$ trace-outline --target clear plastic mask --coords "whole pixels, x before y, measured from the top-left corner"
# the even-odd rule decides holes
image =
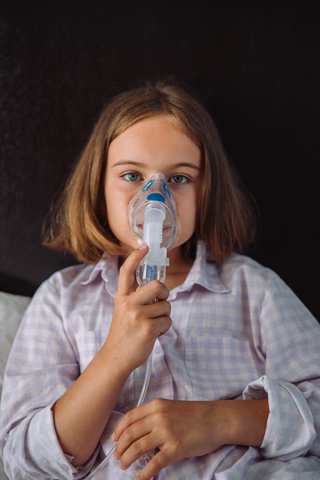
[[[162,236],[161,247],[165,247],[168,251],[176,245],[180,235],[180,223],[177,214],[175,202],[170,192],[166,182],[166,178],[162,173],[157,173],[149,179],[139,192],[136,193],[129,204],[129,217],[130,225],[133,231],[138,238],[139,243],[145,242],[144,237],[146,233],[144,228],[145,218],[145,209],[157,208],[163,212],[164,216],[162,228]]]

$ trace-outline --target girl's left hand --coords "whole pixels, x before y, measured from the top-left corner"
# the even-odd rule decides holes
[[[114,431],[113,440],[118,442],[114,454],[116,460],[121,460],[120,467],[125,470],[140,457],[156,448],[160,450],[141,471],[136,478],[140,480],[150,480],[165,467],[174,462],[184,458],[200,456],[216,450],[227,442],[224,434],[230,427],[223,402],[203,401],[181,401],[157,399],[127,412]]]

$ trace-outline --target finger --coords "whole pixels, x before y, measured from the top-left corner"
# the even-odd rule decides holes
[[[148,323],[144,323],[144,331],[148,338],[153,338],[154,340],[160,336],[165,334],[170,328],[172,324],[172,320],[170,316],[171,310],[171,305],[167,302],[160,302],[164,304],[158,307],[160,308],[155,308],[156,304],[151,304],[145,307],[147,311],[149,319]]]
[[[150,414],[152,410],[149,402],[145,404],[140,406],[133,409],[126,413],[119,423],[116,427],[112,435],[112,440],[117,443],[124,430],[136,422],[144,418]]]
[[[170,293],[166,286],[157,280],[154,280],[140,288],[136,292],[136,296],[140,304],[146,304],[155,299],[156,297],[160,301],[168,299]]]
[[[139,318],[156,319],[162,316],[170,316],[171,312],[171,304],[165,300],[151,303],[147,302],[144,305],[143,302],[145,298],[138,298],[136,295],[135,300],[139,307]]]
[[[125,470],[128,468],[141,457],[145,457],[148,453],[161,445],[159,445],[159,439],[155,437],[156,436],[151,433],[140,438],[136,441],[130,444],[129,446],[120,457],[121,463],[121,468]]]
[[[144,334],[146,338],[151,340],[152,339],[155,341],[157,337],[164,335],[170,328],[172,324],[172,319],[168,316],[164,316],[162,317],[158,317],[155,319],[151,320],[151,321],[148,326],[145,326],[144,333],[142,330],[142,334]]]
[[[152,430],[152,426],[147,417],[135,423],[124,430],[118,441],[115,449],[114,456],[117,459],[121,459],[123,465],[127,468],[142,455],[148,452],[157,446],[150,443],[150,434]]]
[[[164,449],[158,452],[147,464],[139,473],[135,478],[135,480],[150,480],[157,475],[160,471],[168,466],[172,463],[177,460],[168,452]]]
[[[140,262],[148,252],[148,245],[143,244],[133,251],[127,258],[120,268],[119,272],[118,291],[118,295],[129,295],[133,291],[132,289],[135,283],[136,270]]]
[[[147,313],[148,317],[151,319],[157,319],[158,317],[165,316],[170,316],[171,312],[171,305],[169,302],[165,301],[160,301],[162,302],[157,302],[146,305],[144,309]]]

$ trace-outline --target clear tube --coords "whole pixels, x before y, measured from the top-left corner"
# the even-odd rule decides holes
[[[152,351],[146,362],[146,371],[143,385],[140,394],[137,405],[137,407],[142,405],[144,402],[146,394],[149,384],[151,375],[152,365]],[[91,479],[108,464],[117,445],[113,445],[115,446],[110,450],[105,458],[97,467],[94,471],[89,473],[85,478],[85,480],[89,480]]]
[[[165,265],[157,269],[157,266],[153,266],[139,265],[137,272],[137,281],[140,287],[153,280],[157,279],[163,282],[165,281],[166,269]],[[144,402],[146,394],[150,381],[152,366],[152,351],[146,362],[146,369],[144,381],[140,394],[137,405],[137,407],[141,406]],[[97,467],[94,471],[88,474],[85,478],[87,480],[91,479],[108,464],[113,453],[117,445],[113,445],[115,446],[110,450],[105,458]],[[157,301],[156,298],[149,303],[153,303]],[[145,460],[148,461],[148,456],[145,456]]]

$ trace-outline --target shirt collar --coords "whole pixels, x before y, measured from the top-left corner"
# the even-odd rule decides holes
[[[204,242],[200,240],[197,245],[196,259],[184,283],[175,288],[171,291],[169,300],[175,298],[177,293],[191,290],[195,284],[199,285],[210,291],[217,293],[230,293],[230,289],[221,281],[216,264],[207,262],[207,260],[213,260],[212,254],[208,251]]]
[[[118,257],[114,256],[104,253],[100,259],[91,272],[88,279],[80,283],[83,285],[87,285],[93,282],[98,276],[100,274],[102,278],[107,284],[116,282],[117,285],[118,281],[119,272],[118,263]]]
[[[199,285],[210,291],[218,293],[229,293],[230,291],[222,281],[219,275],[216,264],[207,262],[207,260],[214,260],[208,251],[204,242],[199,240],[197,246],[196,258],[192,267],[184,283],[173,289],[170,293],[170,300],[173,296],[175,298],[177,293],[191,290],[195,284]],[[117,289],[119,272],[118,261],[118,257],[104,253],[99,261],[90,273],[89,278],[81,283],[83,285],[87,285],[93,282],[99,274],[106,283],[106,287],[111,294],[115,296]]]

